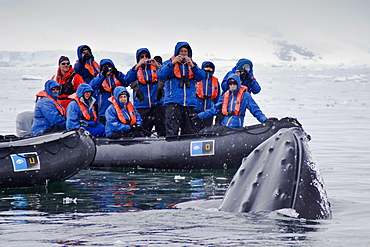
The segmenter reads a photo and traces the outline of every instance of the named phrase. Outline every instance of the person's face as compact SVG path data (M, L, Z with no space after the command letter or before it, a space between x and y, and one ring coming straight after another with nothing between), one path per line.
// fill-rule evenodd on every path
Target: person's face
M127 103L128 99L127 95L120 95L119 98L119 102L122 103Z
M51 87L51 92L55 93L59 93L60 89L60 87L53 87L52 89Z
M208 66L204 68L204 71L207 72L213 72L213 68L212 67L208 67Z
M188 51L185 47L181 47L183 48L180 48L179 53L179 55L184 57L187 56L188 56Z
M87 55L85 54L90 54L89 50L85 49L87 50L82 51L82 56Z
M91 97L92 93L91 91L87 92L84 92L83 96L85 99L89 99Z
M237 89L237 85L235 84L229 84L229 90L233 91Z
M149 59L149 54L146 52L141 52L143 53L140 53L139 57L140 61L142 59Z
M70 66L70 62L67 60L61 62L59 68L60 66L61 71L67 72L68 70L69 72Z

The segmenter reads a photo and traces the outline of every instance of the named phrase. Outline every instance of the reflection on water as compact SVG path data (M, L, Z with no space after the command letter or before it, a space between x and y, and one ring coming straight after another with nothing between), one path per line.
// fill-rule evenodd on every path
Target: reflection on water
M0 211L13 210L35 210L52 214L78 212L78 213L97 212L113 212L136 211L155 209L170 209L177 203L192 200L222 197L226 190L229 182L235 171L230 170L224 171L191 172L185 173L162 171L156 171L124 169L119 171L105 170L85 170L63 183L55 183L47 187L43 187L31 189L3 190L0 199Z

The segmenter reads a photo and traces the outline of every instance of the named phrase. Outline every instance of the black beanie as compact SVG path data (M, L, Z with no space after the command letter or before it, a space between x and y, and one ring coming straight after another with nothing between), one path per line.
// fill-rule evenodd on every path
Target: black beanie
M124 91L119 94L121 95L126 95L129 100L130 94L126 91Z
M66 59L69 63L70 62L69 58L65 56L61 56L59 59L59 61L58 65L60 66L60 65L62 61L66 61Z
M163 64L163 62L161 61L163 61L161 56L155 56L154 59L155 61L161 64Z

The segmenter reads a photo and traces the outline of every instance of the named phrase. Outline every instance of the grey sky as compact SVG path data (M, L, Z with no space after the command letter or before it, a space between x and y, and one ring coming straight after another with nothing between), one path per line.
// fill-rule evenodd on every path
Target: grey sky
M366 52L370 52L369 46L370 2L366 0L282 0L277 1L257 0L240 0L216 1L190 0L186 1L164 0L153 1L143 0L139 1L65 0L0 0L0 13L1 29L0 50L25 51L54 50L75 50L79 44L88 44L95 50L134 52L141 47L147 47L156 54L171 53L177 41L182 40L188 41L196 52L202 50L203 53L214 53L223 56L229 52L234 55L241 46L249 46L255 49L261 49L257 41L252 42L255 37L276 38L285 39L303 46L320 49L321 44L329 45L334 42L345 44L351 42L359 46Z

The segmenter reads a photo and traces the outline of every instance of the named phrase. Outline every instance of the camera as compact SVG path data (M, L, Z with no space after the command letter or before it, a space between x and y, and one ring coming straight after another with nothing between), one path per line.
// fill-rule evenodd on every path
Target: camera
M107 69L107 71L111 72L113 69L111 66L108 66Z
M181 60L184 61L185 61L186 57L181 57Z
M241 71L240 76L242 79L247 79L248 75L249 74L245 71Z

